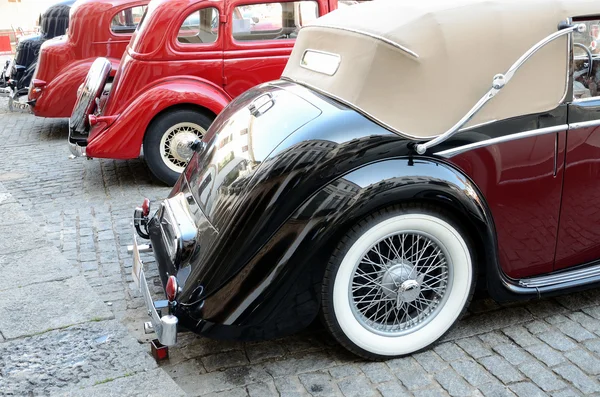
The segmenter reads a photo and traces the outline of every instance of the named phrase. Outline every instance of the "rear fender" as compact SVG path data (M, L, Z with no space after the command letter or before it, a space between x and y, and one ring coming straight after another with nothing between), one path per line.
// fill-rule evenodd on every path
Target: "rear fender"
M373 211L401 203L420 202L435 204L449 210L461 228L465 229L473 239L478 253L477 258L482 267L490 261L496 264L496 245L494 224L483 197L473 183L464 175L450 165L431 159L396 158L369 164L348 173L324 186L298 208L272 238L268 247L263 247L257 258L269 256L272 264L267 268L263 267L264 273L250 276L242 271L221 289L229 292L229 286L238 286L268 279L269 288L264 288L264 281L257 285L247 285L238 289L252 291L263 289L265 294L254 298L247 310L235 317L228 313L228 322L241 326L271 322L286 322L300 321L306 325L317 315L320 304L320 290L327 262L340 239L351 227ZM217 293L206 300L206 307L221 306L226 298ZM274 256L270 250L280 245L284 247ZM211 302L212 298L221 302Z
M217 116L227 105L232 100L221 88L207 81L191 77L165 79L151 86L131 102L117 116L112 124L99 123L91 132L86 151L87 155L91 157L123 159L131 159L139 156L144 136L148 127L157 116L171 108L179 106L191 106L206 109Z
M91 58L80 61L77 61L64 66L61 71L38 92L31 86L28 97L29 100L35 100L35 105L32 112L37 116L46 117L70 117L77 99L77 91L79 87L84 81L95 58ZM110 62L112 67L110 75L113 78L119 65L119 59L115 58L107 58Z

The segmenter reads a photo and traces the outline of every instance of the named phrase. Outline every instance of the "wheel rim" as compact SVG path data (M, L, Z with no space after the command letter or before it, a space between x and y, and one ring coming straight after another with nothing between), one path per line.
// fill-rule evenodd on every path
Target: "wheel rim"
M185 122L176 124L167 130L162 136L160 144L160 152L162 160L168 168L178 173L181 173L193 155L193 151L189 146L194 140L198 138L202 139L206 131L203 127L194 123Z
M399 336L414 332L429 323L443 306L452 285L452 266L442 244L434 237L426 233L414 231L403 231L386 237L380 240L364 253L361 260L355 264L349 288L349 299L352 304L352 311L358 322L364 327L377 334L388 336Z

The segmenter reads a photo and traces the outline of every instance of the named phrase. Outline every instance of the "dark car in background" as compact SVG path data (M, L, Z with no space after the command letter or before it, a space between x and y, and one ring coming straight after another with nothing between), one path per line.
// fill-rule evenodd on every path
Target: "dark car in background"
M46 41L55 37L64 35L68 29L70 8L76 0L67 0L51 6L39 17L39 24L40 32L38 35L30 36L18 42L14 59L6 62L0 75L0 94L4 96L9 96L9 107L11 111L15 108L23 109L27 107L25 101L19 101L19 97L26 99L29 86L37 64L38 57L42 44Z

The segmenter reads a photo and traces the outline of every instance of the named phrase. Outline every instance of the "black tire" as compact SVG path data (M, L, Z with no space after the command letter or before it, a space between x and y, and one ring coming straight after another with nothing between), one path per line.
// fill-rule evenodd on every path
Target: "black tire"
M196 125L207 131L214 119L214 116L190 109L178 109L163 113L150 124L143 140L143 149L145 161L153 175L163 182L170 186L174 185L180 175L181 171L177 172L167 164L168 159L165 159L161 154L161 141L164 135L173 127L182 123L191 123ZM171 161L171 166L176 165Z
M477 268L474 264L474 252L468 235L462 231L458 224L448 212L433 206L420 204L405 204L391 207L372 213L352 227L343 237L334 251L327 266L322 286L322 309L321 316L325 326L336 340L349 351L361 357L371 360L381 360L408 355L428 348L447 333L464 314L472 298L477 277ZM407 236L413 232L422 224L424 236L432 236L438 243L447 267L443 263L437 268L426 261L421 262L422 256L415 260L412 251L400 249L401 245L396 245L397 251L404 259L393 258L391 262L385 257L394 255L391 246L386 253L384 245L378 247L386 261L385 270L379 270L374 273L365 272L377 280L358 287L357 280L370 280L358 272L358 267L371 265L364 261L365 255L373 255L368 242L386 244L385 239L395 232L404 230ZM409 326L400 332L395 328L394 316L388 321L389 313L402 313L404 297L414 304L415 311L406 302L406 309L418 313L417 305L421 305L421 297L435 303L422 312L425 316L420 322ZM432 289L421 291L421 287L437 285L435 270L446 275L447 281L442 296L434 294ZM375 320L382 312L385 324L378 323L377 327L392 327L375 329L360 312L358 304L364 305L362 310L375 310ZM370 301L361 302L363 298L356 298L361 288L372 289L361 296L368 297L373 296L372 301L385 302L380 313L379 306L368 306ZM388 288L374 287L377 283L390 286L395 292ZM384 280L391 275L393 284L385 284ZM410 229L395 229L402 225L410 225ZM420 278L418 287L410 284ZM436 230L441 231L439 236L435 235ZM416 298L410 298L411 290ZM415 327L411 332L405 330Z

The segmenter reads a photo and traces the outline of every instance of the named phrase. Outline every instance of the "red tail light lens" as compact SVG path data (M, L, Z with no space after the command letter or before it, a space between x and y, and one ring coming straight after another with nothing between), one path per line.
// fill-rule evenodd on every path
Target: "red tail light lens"
M165 290L167 298L169 302L173 302L175 300L177 293L178 288L176 276L170 275L168 279Z
M148 216L150 211L150 202L148 198L145 198L143 202L142 207L143 216Z

